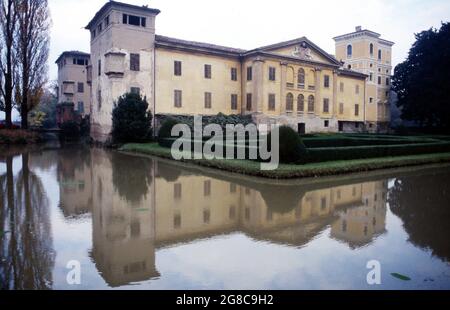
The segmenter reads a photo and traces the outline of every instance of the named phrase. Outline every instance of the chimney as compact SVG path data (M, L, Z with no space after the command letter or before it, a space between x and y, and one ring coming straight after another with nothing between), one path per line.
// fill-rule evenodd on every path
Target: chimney
M362 29L362 27L360 26L356 26L355 28L356 32L360 32Z

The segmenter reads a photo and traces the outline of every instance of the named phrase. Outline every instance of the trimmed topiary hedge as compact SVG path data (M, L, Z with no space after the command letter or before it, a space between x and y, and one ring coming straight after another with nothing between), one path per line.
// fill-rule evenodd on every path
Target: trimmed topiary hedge
M342 160L360 159L410 155L415 155L433 153L450 152L450 142L437 142L435 143L412 144L392 145L378 145L368 146L346 147L313 148L309 149L307 154L301 162L304 163L320 162Z

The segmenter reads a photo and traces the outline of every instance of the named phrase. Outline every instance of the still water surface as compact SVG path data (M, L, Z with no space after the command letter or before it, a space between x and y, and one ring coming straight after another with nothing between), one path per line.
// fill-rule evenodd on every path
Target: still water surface
M450 167L420 168L362 175L298 181L269 181L176 164L167 161L127 155L100 149L74 146L61 149L0 150L0 288L9 289L329 289L450 289ZM381 285L371 286L367 284L367 263L377 259L381 265ZM81 285L67 284L67 263L74 260L81 263ZM394 277L393 272L411 278L408 282Z

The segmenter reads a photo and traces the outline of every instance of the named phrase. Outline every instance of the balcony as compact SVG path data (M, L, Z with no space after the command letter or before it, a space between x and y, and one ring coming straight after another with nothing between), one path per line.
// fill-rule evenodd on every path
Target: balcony
M63 94L68 95L73 95L75 92L75 82L73 81L63 81L62 89L63 93Z
M294 88L294 83L287 83L286 86L288 88Z
M90 65L85 68L87 68L86 73L87 82L90 86L92 83L92 65Z
M308 90L313 91L315 90L315 86L313 85L309 85L308 88Z
M303 84L297 84L297 88L300 89L305 89L305 85Z
M121 52L109 52L105 54L105 73L108 77L112 77L119 78L123 77L125 69L125 58L126 54Z

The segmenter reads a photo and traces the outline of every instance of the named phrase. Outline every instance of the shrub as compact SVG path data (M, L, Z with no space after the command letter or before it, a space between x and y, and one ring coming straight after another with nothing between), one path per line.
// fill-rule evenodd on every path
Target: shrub
M66 121L60 125L60 138L64 140L75 140L80 138L80 128L77 122L73 121Z
M143 99L139 94L127 93L120 97L114 105L112 116L112 134L114 142L124 143L127 142L145 142L151 140L152 130L151 126L152 116L148 109L148 103L145 97Z
M36 143L40 141L40 137L37 133L24 130L16 129L12 130L8 129L4 129L0 130L0 144L25 144Z
M160 144L163 140L168 138L172 138L171 133L173 127L179 123L176 119L168 117L164 122L163 122L159 130L158 136L158 140Z
M279 126L279 154L281 163L295 163L301 161L304 157L306 153L306 149L298 133L288 126ZM272 132L269 135L269 141L272 141Z

